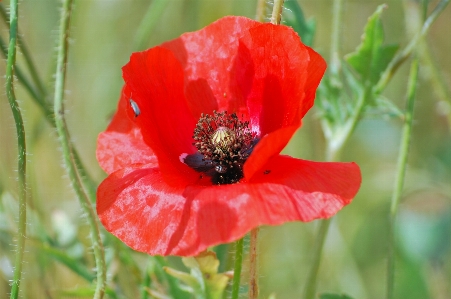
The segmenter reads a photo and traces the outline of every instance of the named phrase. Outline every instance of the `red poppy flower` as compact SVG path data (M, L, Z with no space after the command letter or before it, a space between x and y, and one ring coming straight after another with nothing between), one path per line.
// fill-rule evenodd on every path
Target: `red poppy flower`
M274 225L296 220L305 221L330 217L350 202L359 189L361 179L359 167L354 163L322 163L297 159L279 154L301 124L301 119L312 106L316 89L326 68L325 62L320 55L301 43L299 36L289 27L258 22L242 17L225 17L199 31L184 34L179 38L143 52L133 53L128 64L123 67L124 86L116 114L105 132L100 133L98 140L97 158L101 166L109 175L100 185L97 192L97 212L104 227L133 249L155 255L194 255L211 246L236 240L253 228L263 224Z

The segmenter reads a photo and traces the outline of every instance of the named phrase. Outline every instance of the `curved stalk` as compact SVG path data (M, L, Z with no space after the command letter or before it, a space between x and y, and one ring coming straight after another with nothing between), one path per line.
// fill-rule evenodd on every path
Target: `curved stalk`
M20 37L17 33L19 46L24 54L25 55L28 68L33 78L35 84L39 86L39 92L35 90L30 81L28 80L19 66L15 65L14 73L21 84L26 90L41 110L45 117L52 127L55 127L55 122L52 109L51 104L46 102L47 93L42 82L39 78L35 67L23 40ZM92 202L95 201L96 185L84 166L76 149L72 148L73 153L72 153L79 173L84 185L88 191L88 194ZM7 57L8 49L2 38L0 36L0 49L5 57ZM5 8L0 3L0 15L5 21L8 19Z
M18 147L18 172L19 194L19 213L17 239L17 249L15 259L15 265L10 297L12 299L17 299L19 294L22 271L23 257L25 247L26 229L26 150L25 131L22 116L15 96L14 87L14 69L16 58L17 29L18 25L18 0L10 0L10 34L6 72L6 91L9 103L14 117L17 135Z
M31 57L30 53L23 40L21 36L18 33L17 37L17 41L28 68L30 72L31 76L41 95L43 95L46 93L44 85L39 76L36 68ZM9 26L8 17L8 15L5 8L1 3L0 6L0 15L4 21L7 26Z
M64 158L64 162L73 187L79 199L82 208L87 218L91 233L91 238L97 269L97 279L94 299L99 299L103 298L106 281L106 270L103 247L95 212L78 176L77 169L73 156L72 144L70 142L69 133L65 122L63 102L66 71L66 67L68 48L68 43L70 19L72 8L72 0L64 0L63 5L60 27L60 32L58 44L57 69L56 72L55 89L54 106L55 124L61 144Z
M241 276L242 262L244 239L245 238L241 238L241 239L235 242L235 258L234 273L233 277L232 294L232 299L237 299L239 295L240 283Z

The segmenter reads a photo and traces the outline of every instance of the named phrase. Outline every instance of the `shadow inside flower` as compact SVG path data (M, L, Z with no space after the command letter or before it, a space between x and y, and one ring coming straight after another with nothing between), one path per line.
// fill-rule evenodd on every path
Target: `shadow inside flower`
M194 118L198 119L202 113L213 114L214 110L218 111L218 104L208 83L205 79L201 78L193 81L189 81L185 86L185 94L189 108Z

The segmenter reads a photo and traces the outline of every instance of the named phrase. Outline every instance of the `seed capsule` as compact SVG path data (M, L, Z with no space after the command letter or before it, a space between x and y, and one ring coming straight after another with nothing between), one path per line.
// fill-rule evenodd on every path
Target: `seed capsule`
M130 104L130 105L134 113L135 117L137 117L141 114L138 104L132 99L129 100Z
M219 127L211 136L211 143L218 148L222 149L227 148L232 145L235 141L235 135L234 131L226 127Z

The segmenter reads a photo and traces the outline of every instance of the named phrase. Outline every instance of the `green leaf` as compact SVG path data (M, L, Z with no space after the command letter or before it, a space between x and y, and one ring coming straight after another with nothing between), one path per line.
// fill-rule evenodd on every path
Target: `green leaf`
M58 261L66 266L74 272L88 281L92 282L96 278L95 274L85 267L83 263L78 260L76 260L69 256L64 252L60 250L46 246L38 246L40 250L41 250L54 260Z
M3 192L0 197L0 228L6 230L17 231L17 221L15 218L19 211L19 204L18 200L12 194L8 192ZM47 234L44 227L41 222L36 212L27 205L27 232L28 236L32 236L38 239L43 242L51 242L50 238Z
M352 297L342 294L337 294L325 293L320 295L320 299L353 299Z
M211 251L205 251L194 257L183 258L182 260L185 266L190 269L190 273L181 272L165 266L164 270L169 274L183 282L188 287L187 289L193 294L195 298L199 298L218 299L223 298L223 294L228 282L231 277L230 273L218 273L219 261L215 253Z
M372 104L365 107L364 113L366 117L381 117L398 118L402 119L404 117L404 113L391 101L379 94L374 100Z
M163 257L159 256L154 256L154 260L156 264L155 267L155 274L158 278L166 281L169 287L168 291L170 295L174 298L181 299L187 299L192 297L188 291L179 284L179 281L174 277L170 275L162 269L168 265L166 261Z
M298 33L302 40L305 45L310 46L313 44L313 40L316 29L316 23L314 19L306 20L303 13L302 9L299 4L297 0L286 0L284 4L285 8L286 8L283 13L283 19L286 25L290 26Z
M364 30L364 33L362 37L362 43L357 48L355 52L349 54L345 57L347 61L361 77L362 81L371 83L372 85L376 84L380 77L382 72L385 70L397 51L399 45L383 45L384 41L384 34L382 24L380 19L382 12L386 5L380 5L372 16L370 16Z

